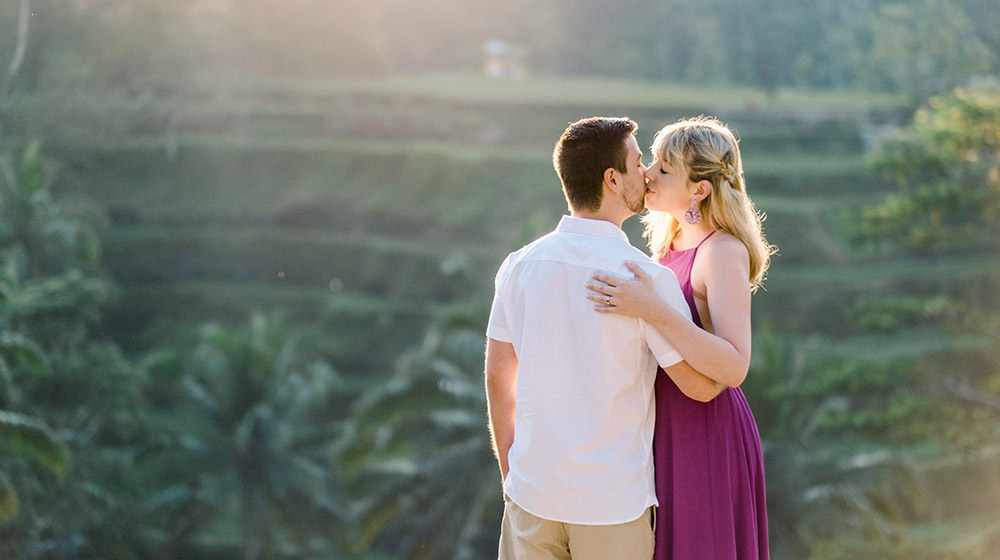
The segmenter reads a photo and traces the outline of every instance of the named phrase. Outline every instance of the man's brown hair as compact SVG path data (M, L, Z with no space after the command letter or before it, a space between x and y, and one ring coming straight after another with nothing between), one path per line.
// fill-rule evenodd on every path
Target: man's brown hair
M623 117L591 117L570 124L556 143L553 154L553 164L562 184L564 193L571 210L595 211L600 208L603 194L602 184L604 171L610 167L622 173L627 173L626 150L625 141L628 135L634 134L639 126L633 120Z

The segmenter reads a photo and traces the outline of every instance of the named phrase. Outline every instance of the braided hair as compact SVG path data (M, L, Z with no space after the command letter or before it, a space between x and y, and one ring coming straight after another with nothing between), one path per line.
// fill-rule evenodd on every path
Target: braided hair
M732 131L716 118L702 116L676 122L663 128L656 134L651 150L655 157L680 170L686 170L690 182L710 181L712 192L699 203L699 208L711 228L727 232L740 240L747 248L750 258L749 284L753 291L760 287L776 247L769 244L763 234L762 223L765 217L756 207L747 194L738 140ZM676 219L666 212L650 211L643 216L644 234L655 258L664 257L680 227Z

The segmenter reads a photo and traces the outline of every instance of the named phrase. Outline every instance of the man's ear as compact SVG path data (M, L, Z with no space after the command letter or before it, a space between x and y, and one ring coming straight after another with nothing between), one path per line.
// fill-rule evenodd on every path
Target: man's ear
M608 167L604 172L603 177L603 182L609 189L617 194L620 186L619 183L619 173L613 168Z

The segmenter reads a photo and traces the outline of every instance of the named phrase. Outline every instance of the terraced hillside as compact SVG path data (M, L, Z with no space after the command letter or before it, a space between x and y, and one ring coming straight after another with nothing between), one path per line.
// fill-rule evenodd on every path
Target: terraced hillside
M844 307L865 294L954 290L972 280L987 282L999 263L970 257L934 264L876 262L845 244L837 220L842 208L872 200L886 188L866 172L863 157L873 132L901 123L911 110L892 99L844 95L763 94L752 91L707 91L663 85L579 80L533 80L507 84L456 76L346 83L241 84L158 105L127 141L94 139L73 149L88 155L76 165L97 198L105 202L114 223L106 260L122 291L111 321L119 339L137 348L152 343L163 329L211 320L241 320L253 310L283 309L292 320L317 321L330 329L329 356L339 368L356 372L385 372L401 350L415 343L429 319L451 313L466 313L485 321L495 269L506 253L552 228L566 207L550 162L551 146L568 122L596 114L629 115L640 123L640 145L648 146L657 128L686 115L713 114L730 124L742 138L749 189L766 215L765 232L780 249L764 291L755 298L755 320L786 332L819 333L847 344L855 334L844 320ZM633 242L641 246L637 220L625 223Z

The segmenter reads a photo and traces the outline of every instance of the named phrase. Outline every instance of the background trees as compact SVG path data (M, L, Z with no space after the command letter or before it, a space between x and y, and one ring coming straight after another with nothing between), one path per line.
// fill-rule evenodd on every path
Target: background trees
M1000 101L996 87L985 86L959 89L932 99L916 113L912 127L883 143L880 150L873 155L872 164L875 170L897 185L900 191L889 196L882 204L868 208L863 215L863 226L858 233L858 239L878 243L892 242L926 254L956 251L964 252L996 249L1000 219L1000 163Z
M991 70L989 49L981 38L968 14L961 5L947 0L926 0L916 4L889 3L879 7L868 28L871 39L871 62L863 68L864 78L876 84L883 79L885 87L901 88L909 92L918 101L957 85L970 76L985 74Z
M986 0L955 0L818 2L807 5L791 0L760 0L750 3L727 0L611 3L603 1L535 3L438 0L416 7L402 0L376 2L295 0L278 8L266 1L184 0L166 5L155 1L92 0L87 2L58 0L31 4L27 28L21 24L19 5L12 4L0 14L0 26L10 31L0 43L7 71L5 95L31 91L40 95L59 88L101 84L123 89L171 87L180 92L218 78L254 75L297 79L481 70L483 43L496 38L525 48L527 68L538 74L603 75L707 84L750 85L769 91L794 87L908 91L916 100L952 87L971 75L996 73L1000 38L989 22L996 7Z
M765 290L755 297L756 359L745 387L765 438L775 558L988 558L1000 538L996 531L998 401L997 92L990 84L1000 67L997 3L989 0L882 1L712 0L550 2L270 0L21 0L0 8L0 153L0 227L0 474L0 556L7 558L478 558L492 553L502 504L488 446L481 383L482 336L495 268L507 252L549 230L565 208L549 162L554 133L584 114L628 114L641 122L640 145L662 124L690 114L713 113L735 127L743 140L750 189L767 215L767 236L781 248ZM483 78L483 43L500 38L521 49L527 73L519 79ZM625 230L642 246L635 223Z
M164 558L186 558L192 542L218 531L235 534L222 542L240 550L245 559L264 559L307 554L333 546L329 539L335 525L344 523L346 504L335 493L329 457L335 419L325 409L338 388L337 374L323 362L304 363L298 347L278 316L257 315L238 331L212 324L202 327L197 345L180 363L181 372L174 372L174 382L184 389L174 400L164 400L150 411L151 444L143 455L143 467L148 477L160 487L148 504L165 529L161 544ZM171 369L168 362L160 368Z
M495 500L501 484L489 440L481 438L486 407L482 381L484 324L455 316L431 327L420 346L400 356L394 375L386 383L362 394L339 440L337 467L351 489L352 520L356 528L355 545L359 551L376 543L399 558L443 557L473 560L496 552L496 524L504 506Z
M857 303L852 314L855 321L872 331L933 329L942 344L934 344L906 360L894 359L909 375L892 377L893 383L902 382L908 389L893 391L905 399L887 410L915 411L922 420L908 422L911 428L920 426L917 439L938 451L929 455L922 453L906 462L907 468L926 477L922 486L928 493L926 511L916 511L916 519L938 520L944 511L963 510L973 536L964 543L959 538L934 554L981 554L999 538L996 530L979 530L975 521L985 506L963 494L975 487L985 492L995 487L995 476L981 477L982 461L994 460L1000 424L997 377L1000 356L997 352L997 284L984 278L972 283L952 282L936 289L915 286L905 298L898 295L869 297ZM854 214L854 240L868 244L876 258L892 260L915 254L923 262L939 262L958 255L981 262L997 255L997 205L1000 200L1000 153L997 136L1000 131L1000 88L994 85L958 89L932 99L916 113L913 124L883 142L872 158L872 168L893 181L897 188L883 200ZM965 500L961 507L953 502L954 491ZM956 490L955 479L965 479L958 485L969 490Z
M100 218L88 205L73 203L54 194L54 165L42 156L36 143L17 161L7 157L0 161L0 222L2 229L0 252L10 289L5 295L2 323L6 353L17 359L6 364L5 402L8 440L40 457L51 472L41 470L18 454L4 458L4 467L21 503L16 516L1 527L5 557L26 558L44 554L67 556L108 553L135 538L136 476L129 469L126 448L136 434L138 383L137 369L123 357L114 344L91 335L100 318L100 308L108 296L108 282L99 275L99 244L91 218ZM124 519L111 530L103 524L106 518ZM44 363L44 376L34 372Z

